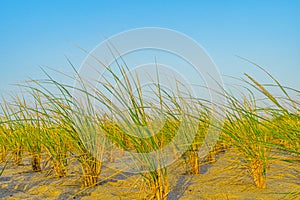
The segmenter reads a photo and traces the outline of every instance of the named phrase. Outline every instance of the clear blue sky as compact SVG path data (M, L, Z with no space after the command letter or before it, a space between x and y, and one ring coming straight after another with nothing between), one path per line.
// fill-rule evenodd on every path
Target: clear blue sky
M69 69L68 65L64 56L68 56L77 67L85 56L79 49L72 45L70 41L76 43L87 50L91 50L102 41L102 36L107 37L129 29L143 27L161 27L173 29L186 34L193 38L205 48L217 65L222 74L240 77L245 72L251 73L260 80L265 81L261 72L239 59L235 55L246 57L263 66L284 84L300 89L300 1L281 0L257 1L253 0L235 1L231 0L193 1L160 1L156 0L146 1L114 1L76 1L66 0L58 1L28 0L24 1L8 0L0 0L0 89L1 93L15 89L9 85L26 79L30 77L38 78L42 74L39 67L45 65L62 70Z

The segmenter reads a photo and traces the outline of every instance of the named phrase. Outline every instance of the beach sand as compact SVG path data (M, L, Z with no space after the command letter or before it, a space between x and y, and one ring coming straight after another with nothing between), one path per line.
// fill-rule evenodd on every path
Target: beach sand
M197 175L189 175L185 174L185 166L179 161L170 166L168 173L170 185L169 199L191 200L194 199L240 199L250 200L257 199L268 199L272 200L279 199L300 199L300 164L276 160L270 162L267 175L267 189L256 189L250 175L243 161L237 152L233 150L228 151L220 153L216 156L216 162L212 164L202 164L201 169L201 174ZM107 167L103 167L101 177L101 182L95 187L84 189L80 187L80 170L79 165L71 163L68 176L63 178L56 178L51 170L50 166L44 166L43 172L32 172L29 159L24 159L22 166L15 166L9 163L4 172L0 178L0 199L23 199L81 199L85 200L94 199L107 199L111 200L118 199L140 199L144 197L140 190L143 182L140 175L136 174L117 172Z

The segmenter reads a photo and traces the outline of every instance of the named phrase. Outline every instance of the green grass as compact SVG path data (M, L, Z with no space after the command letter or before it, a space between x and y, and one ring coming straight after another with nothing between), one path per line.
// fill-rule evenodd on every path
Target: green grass
M212 114L214 110L205 107L203 100L193 98L178 89L173 91L164 90L159 83L153 84L151 88L154 95L150 99L145 97L139 81L139 76L127 76L128 67L119 65L118 69L121 76L104 66L112 79L105 79L100 82L101 88L90 88L81 81L81 85L77 88L56 81L45 71L47 79L32 81L22 87L26 93L24 97L16 96L9 102L4 100L1 105L2 113L0 127L0 150L2 163L6 163L11 157L16 165L22 164L23 153L28 153L31 157L33 171L41 171L42 155L46 155L50 161L56 176L61 177L68 176L69 163L75 158L81 166L81 178L83 187L91 187L97 185L101 180L101 167L115 161L116 150L120 153L129 152L134 166L143 178L144 184L141 190L148 199L167 199L170 189L168 166L163 163L169 157L190 166L186 169L188 174L200 174L200 162L204 161L198 154L213 118ZM245 74L248 93L244 92L241 99L227 91L223 91L227 102L221 113L225 118L216 129L222 130L221 136L215 147L210 150L207 160L213 164L215 154L222 150L233 148L238 150L247 164L249 173L253 180L254 185L259 188L266 188L267 174L270 159L270 151L277 150L283 151L290 158L281 158L287 161L299 163L300 145L300 117L299 100L290 98L289 90L300 94L297 90L283 86L267 72L266 73L276 83L271 86L276 87L284 94L281 98L276 97L269 92L266 85L262 85L249 75ZM254 91L258 91L266 97L263 99L274 106L266 107L260 105ZM73 98L71 92L74 89L84 96L84 102ZM160 150L168 146L170 155ZM55 94L49 87L55 87ZM115 101L111 101L111 96L115 97ZM3 166L0 175L5 170ZM94 107L91 102L96 103Z

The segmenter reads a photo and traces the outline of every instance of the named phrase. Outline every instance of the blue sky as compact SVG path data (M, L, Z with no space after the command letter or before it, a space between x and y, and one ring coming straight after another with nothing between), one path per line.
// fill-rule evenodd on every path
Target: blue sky
M245 72L250 73L260 81L268 82L262 72L235 56L238 55L249 59L261 65L275 76L283 84L300 89L300 5L300 1L294 0L278 1L274 0L264 1L235 1L231 0L225 1L218 0L206 1L160 1L156 0L150 1L114 1L73 1L69 0L59 1L32 1L1 0L0 5L0 89L1 93L15 90L11 84L25 80L29 77L38 78L43 75L38 66L50 66L59 70L71 69L66 61L65 56L69 57L78 68L86 55L71 43L73 42L88 50L92 50L95 46L101 42L103 37L109 37L122 31L143 27L162 27L176 30L190 36L205 48L215 62L222 74L240 77Z

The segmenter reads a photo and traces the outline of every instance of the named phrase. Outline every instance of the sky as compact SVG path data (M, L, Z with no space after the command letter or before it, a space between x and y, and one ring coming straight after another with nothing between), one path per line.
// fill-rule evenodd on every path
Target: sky
M132 0L124 1L112 0L108 1L74 0L51 1L31 0L22 1L12 0L0 0L0 91L3 96L18 89L12 85L31 78L39 78L43 76L40 66L48 66L61 71L70 70L66 57L70 59L78 70L86 54L75 45L77 45L89 51L108 37L130 29L146 27L159 27L171 29L184 33L199 43L209 54L226 80L226 76L242 77L244 73L249 73L262 82L270 82L263 73L252 65L242 60L236 56L244 57L262 66L283 84L300 90L300 6L300 1L284 0L286 1L268 0L270 1L248 0L240 1L236 0L186 1L167 0L137 1Z

